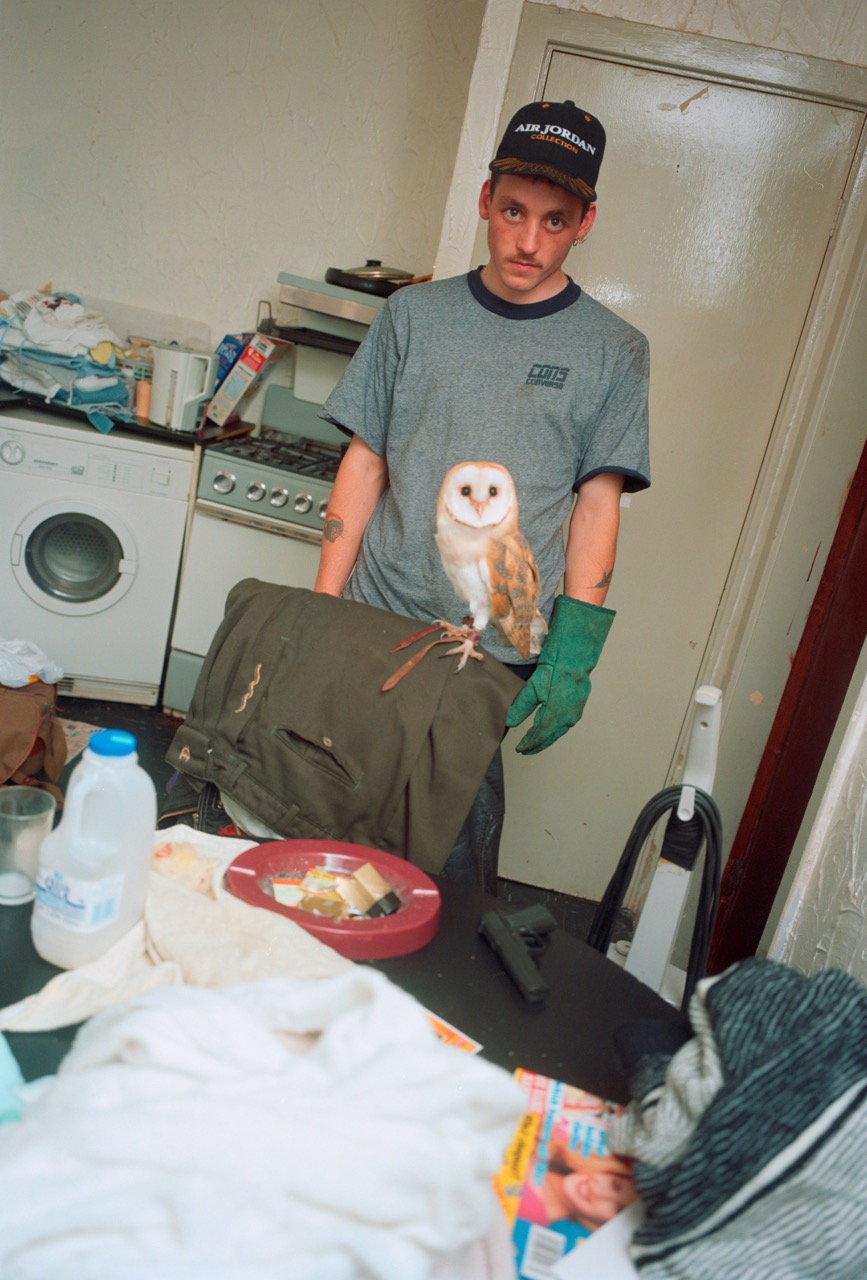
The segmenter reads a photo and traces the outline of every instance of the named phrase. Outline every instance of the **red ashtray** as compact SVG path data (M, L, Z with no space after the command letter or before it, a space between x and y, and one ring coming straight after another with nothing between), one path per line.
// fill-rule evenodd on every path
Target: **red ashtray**
M440 910L440 895L436 886L426 873L405 860L379 850L352 843L326 840L289 840L264 843L249 849L237 857L227 868L226 879L229 890L248 904L269 909L287 917L350 960L370 960L399 956L421 949L437 935ZM319 865L329 871L350 875L366 863L372 864L389 884L401 901L400 909L391 915L368 919L363 917L337 921L279 903L267 889L272 878L297 873L302 875Z

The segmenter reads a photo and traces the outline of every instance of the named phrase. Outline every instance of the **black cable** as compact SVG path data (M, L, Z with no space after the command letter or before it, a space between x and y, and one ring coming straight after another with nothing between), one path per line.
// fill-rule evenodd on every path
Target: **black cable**
M589 945L607 955L615 920L644 845L654 828L666 813L670 814L660 855L687 869L693 868L704 845L701 883L681 1008L685 1011L697 983L705 974L708 952L718 907L721 872L722 831L719 810L713 798L701 789L696 788L693 818L685 822L678 818L676 813L683 791L682 785L665 789L647 802L636 820L615 871L597 908L588 936Z

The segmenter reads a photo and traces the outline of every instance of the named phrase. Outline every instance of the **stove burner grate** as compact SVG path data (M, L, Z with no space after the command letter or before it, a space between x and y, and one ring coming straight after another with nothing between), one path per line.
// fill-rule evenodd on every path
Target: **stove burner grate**
M343 445L334 445L304 437L292 437L272 433L260 436L222 442L211 447L211 452L216 452L247 461L259 467L268 467L328 481L333 481L345 449Z

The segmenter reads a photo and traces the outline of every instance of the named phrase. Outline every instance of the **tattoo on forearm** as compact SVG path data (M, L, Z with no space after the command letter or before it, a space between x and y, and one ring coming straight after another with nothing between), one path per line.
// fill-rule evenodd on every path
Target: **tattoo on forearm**
M595 584L593 589L601 589L607 587L611 581L613 573L613 569L609 569L605 571L601 580Z
M343 534L344 526L342 519L338 516L329 512L326 517L323 532L323 538L330 542L335 542Z

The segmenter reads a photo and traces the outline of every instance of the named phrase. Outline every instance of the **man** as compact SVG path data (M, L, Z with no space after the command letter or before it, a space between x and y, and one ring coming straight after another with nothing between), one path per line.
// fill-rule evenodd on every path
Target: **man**
M481 645L527 680L507 716L511 727L537 712L516 750L533 754L550 745L580 718L590 690L589 679L615 614L603 607L615 563L621 493L648 487L647 406L648 353L645 337L581 290L562 269L567 253L586 239L596 219L596 183L606 141L600 122L568 101L526 105L510 121L479 196L479 214L488 223L488 263L468 275L410 287L391 296L322 413L353 436L332 490L316 588L422 619L460 620L462 609L442 567L434 540L435 500L445 473L461 461L493 461L509 469L517 487L521 529L534 553L543 585L538 607L551 625L537 664L515 662L520 656L488 627ZM486 854L488 888L497 879ZM502 778L492 778L496 809ZM463 871L476 856L465 851ZM569 523L564 555L562 527Z

